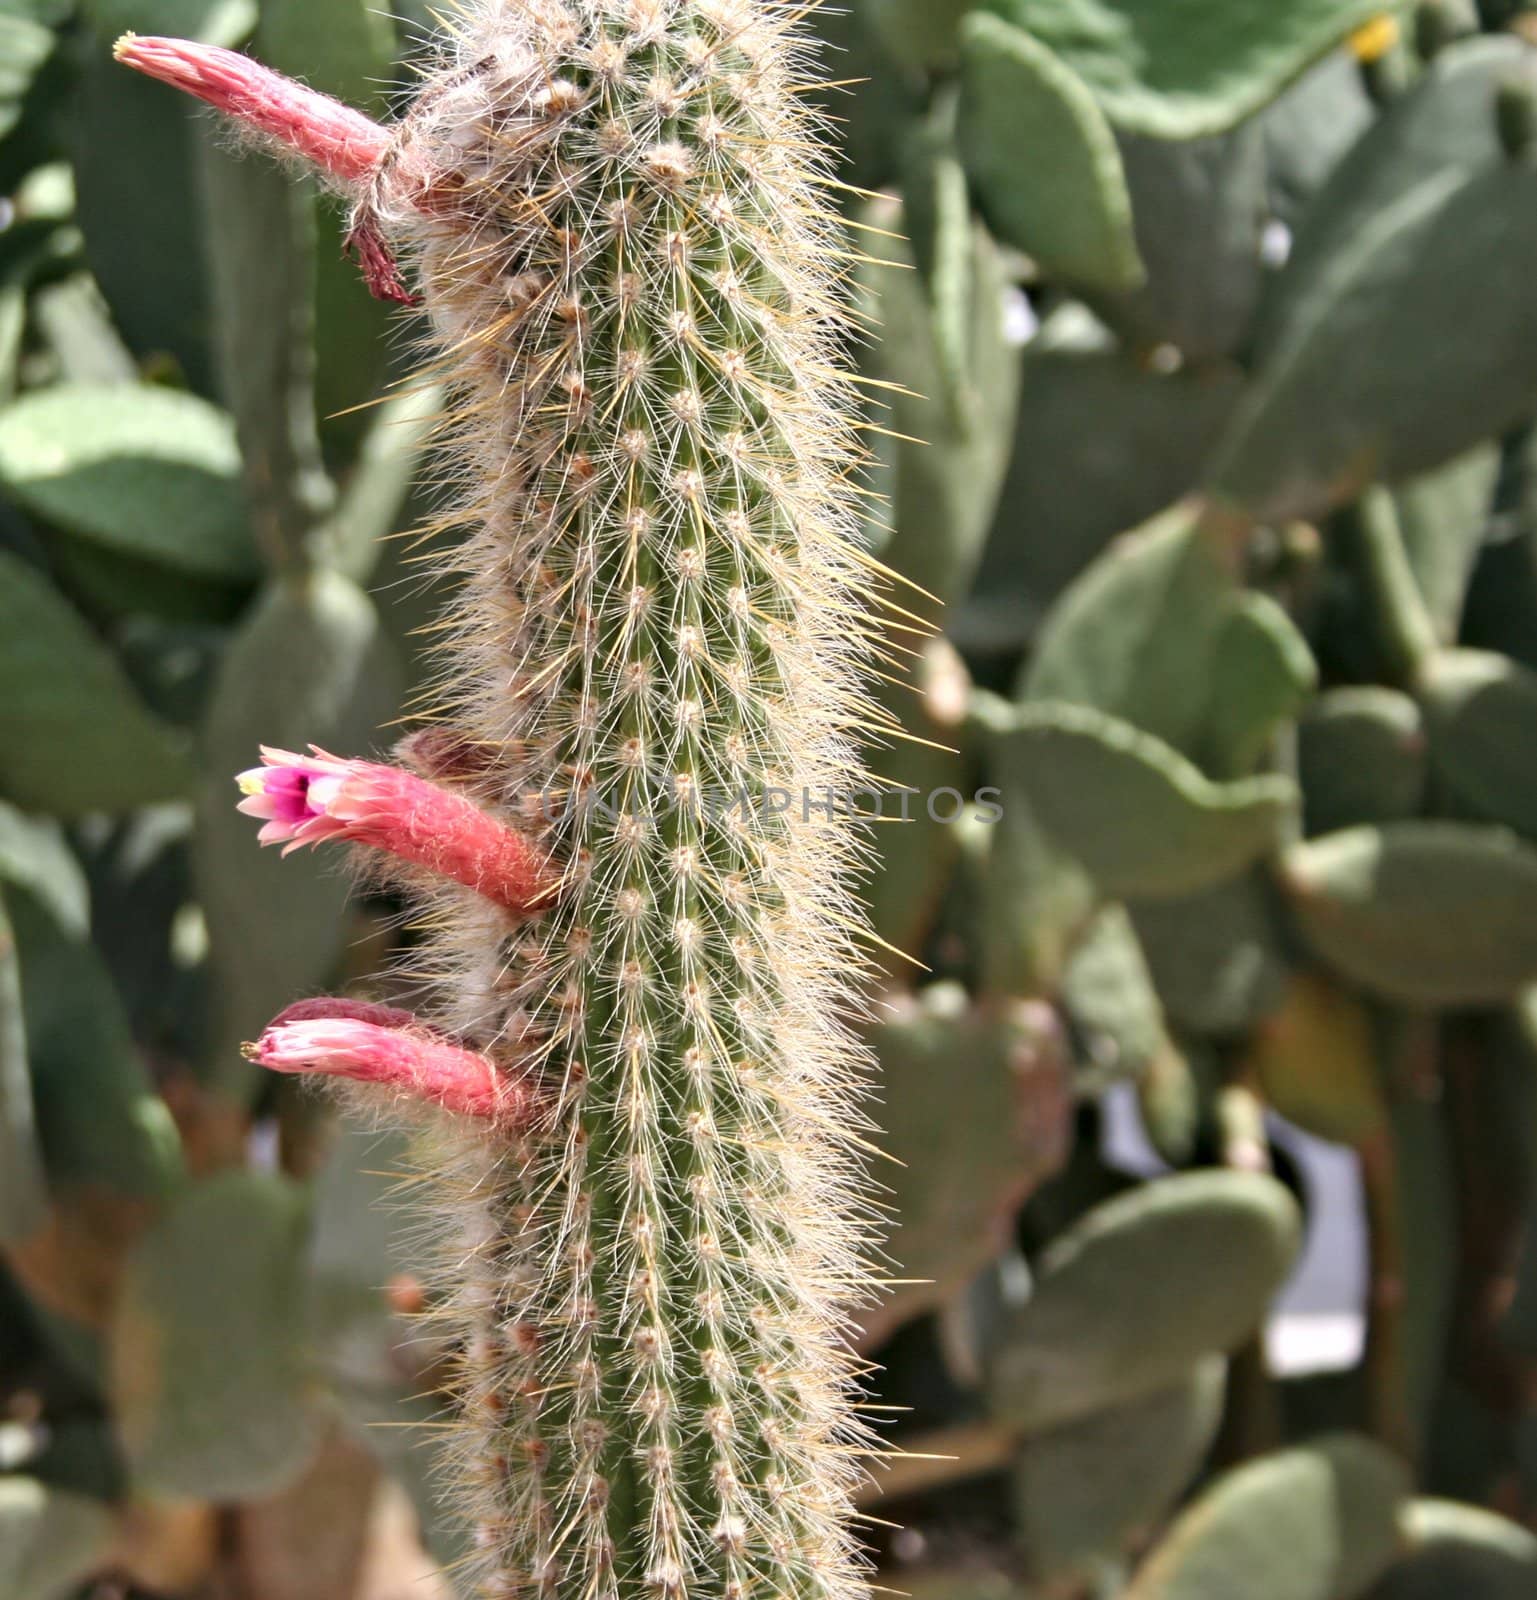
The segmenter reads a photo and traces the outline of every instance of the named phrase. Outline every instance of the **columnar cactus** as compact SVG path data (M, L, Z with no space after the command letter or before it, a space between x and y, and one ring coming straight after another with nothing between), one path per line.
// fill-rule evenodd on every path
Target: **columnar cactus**
M915 678L875 693L920 744L879 757L889 821L861 883L882 962L879 1014L854 1019L878 1062L898 1292L863 1310L854 1340L900 1460L860 1492L882 1585L938 1600L989 1589L1024 1600L1389 1600L1537 1595L1537 1307L1537 169L1537 0L803 0L536 0L455 0L447 49L391 126L256 65L250 52L362 106L399 71L401 32L378 0L270 0L236 5L0 0L0 1560L6 1600L108 1589L160 1595L363 1593L411 1565L384 1494L416 1493L423 1544L457 1594L668 1600L667 1590L784 1600L858 1585L844 1502L859 1450L839 1318L860 1294L859 1055L835 1030L853 990L856 918L838 885L850 821L823 809L854 737L883 727L852 681L945 607ZM1299 1244L1342 1237L1299 1130L1349 1148L1364 1194L1363 1338L1351 1371L1294 1381ZM120 53L326 175L330 195L215 149L170 94L109 68L100 26L194 12L204 44L129 39ZM816 206L833 181L802 118L798 25L835 47L860 256ZM849 397L836 376L838 262L856 261L865 376L893 438L857 494ZM344 241L445 379L380 404L384 320L337 257ZM436 416L457 508L417 546L394 541ZM462 539L434 696L415 571ZM418 1132L420 1176L396 1133L329 1129L295 1074ZM437 1194L435 1288L374 1208ZM863 623L860 544L925 595L879 628ZM1127 1089L1169 1174L1130 1184L1120 1158ZM423 1416L458 1461L445 1507L420 1494ZM388 892L356 894L298 847L343 843ZM376 993L361 984L406 912L410 955ZM424 720L385 760L369 759L407 691ZM1413 1496L1447 1484L1517 1520ZM844 495L876 507L855 539L839 523Z
M119 55L212 98L321 160L360 191L354 236L379 287L396 292L391 246L414 259L440 376L454 394L447 432L465 527L430 734L409 748L422 777L380 784L376 767L275 754L243 783L271 841L348 836L407 858L427 935L418 970L434 1029L354 1014L278 1019L256 1058L418 1090L455 1113L430 1135L449 1231L444 1292L462 1336L461 1414L453 1449L476 1526L486 1595L794 1597L849 1594L859 1581L847 1510L858 1457L842 1319L866 1281L858 1161L860 1049L844 1026L861 960L846 876L854 828L836 798L855 787L864 576L852 539L853 405L838 362L840 236L811 114L800 6L769 0L477 0L386 144L319 97L275 86L247 61L152 41L126 41ZM506 890L518 836L550 866ZM367 821L339 803L369 789ZM484 1061L510 1090L485 1094Z

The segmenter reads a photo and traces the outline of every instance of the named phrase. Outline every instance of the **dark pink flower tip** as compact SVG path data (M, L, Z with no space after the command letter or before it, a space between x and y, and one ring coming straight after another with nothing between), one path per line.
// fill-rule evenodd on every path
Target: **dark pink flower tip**
M276 1072L339 1077L400 1092L455 1113L520 1125L529 1119L532 1099L525 1085L501 1074L487 1058L432 1031L402 1012L341 1000L305 1001L281 1014L245 1052L250 1059ZM382 1023L359 1013L383 1015Z
M435 725L418 729L399 740L392 753L403 765L430 780L473 782L488 778L493 769L493 750L461 731L448 726Z
M268 1024L269 1029L290 1023L320 1019L347 1019L370 1023L383 1028L400 1029L418 1026L418 1020L411 1012L377 1003L338 997L321 996L292 1003Z
M115 60L197 97L298 154L344 184L360 186L373 178L391 141L389 131L360 112L265 67L243 54L219 47L163 37L139 37L129 33L118 40L114 48Z
M314 748L309 756L263 747L263 766L240 774L237 781L245 796L237 809L264 821L259 842L283 844L285 855L298 847L336 838L377 849L451 879L513 911L525 914L548 906L558 889L559 877L545 856L521 835L488 815L469 799L395 766L336 758Z

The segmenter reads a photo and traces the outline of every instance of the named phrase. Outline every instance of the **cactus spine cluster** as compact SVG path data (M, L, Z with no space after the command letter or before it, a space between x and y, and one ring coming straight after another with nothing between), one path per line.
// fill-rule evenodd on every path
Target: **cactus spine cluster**
M388 240L414 259L440 377L452 391L449 450L462 489L439 689L413 759L537 841L562 874L552 906L522 917L450 882L422 889L432 1020L537 1091L542 1113L524 1128L458 1118L431 1158L455 1209L444 1291L463 1349L457 1460L474 1521L488 1597L708 1596L720 1600L848 1595L859 1583L848 1501L859 1458L842 1321L863 1283L868 1214L858 1183L860 1048L847 1030L859 923L846 887L853 826L827 806L856 772L864 572L852 540L854 408L838 370L840 226L828 208L796 6L747 0L499 0L467 6L447 58L429 74L360 204L359 236Z

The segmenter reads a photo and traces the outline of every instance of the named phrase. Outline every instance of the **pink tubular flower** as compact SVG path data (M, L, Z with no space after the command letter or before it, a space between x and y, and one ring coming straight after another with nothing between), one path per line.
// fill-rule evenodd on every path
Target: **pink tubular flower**
M340 1077L401 1092L459 1114L518 1124L528 1121L532 1101L525 1085L500 1075L489 1060L425 1027L407 1014L390 1008L342 1000L317 1000L298 1003L279 1015L245 1051L251 1060L276 1072Z
M369 186L381 170L393 139L390 131L353 108L269 69L239 52L185 40L125 34L114 47L115 60L192 95L305 160L355 192ZM356 206L346 248L357 256L368 290L376 297L412 306L419 301L406 287L379 227L371 201L363 200Z
M550 904L559 882L547 859L521 835L492 818L466 798L397 767L334 757L313 747L311 756L262 747L263 766L240 774L237 781L245 797L237 809L265 821L258 837L262 844L283 843L285 855L301 846L335 838L377 849L460 883L513 912L528 913Z
M389 131L360 112L265 67L243 54L219 47L163 37L140 37L130 33L119 39L114 48L115 60L197 97L297 153L344 184L361 185L374 176L390 143Z

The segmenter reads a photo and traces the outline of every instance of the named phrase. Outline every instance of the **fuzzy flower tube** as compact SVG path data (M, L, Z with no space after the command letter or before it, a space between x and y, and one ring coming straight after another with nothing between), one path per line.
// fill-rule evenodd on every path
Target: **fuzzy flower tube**
M332 838L363 845L460 883L511 911L526 913L539 908L558 892L558 876L548 859L524 834L497 821L465 797L392 765L334 758L316 749L308 756L263 747L263 765L239 775L237 782L245 796L236 809L264 820L258 842L283 844L285 853Z
M296 1002L271 1022L258 1041L246 1048L251 1059L272 1070L343 1078L392 1090L466 1116L526 1121L534 1114L529 1087L519 1076L500 1072L491 1060L423 1027L412 1014L380 1005L340 1000Z
M862 1048L848 1030L864 962L849 888L856 826L833 797L861 790L856 734L874 717L859 684L872 633L854 530L855 407L840 365L842 232L823 197L833 185L805 99L815 65L798 27L807 7L773 0L467 0L449 46L398 125L369 133L344 109L238 58L160 40L124 40L120 58L190 90L321 165L355 195L354 239L380 293L411 277L432 325L433 372L454 394L447 448L464 486L454 602L429 750L450 753L424 774L275 751L241 781L266 838L288 846L338 837L404 862L432 933L420 970L436 998L429 1024L357 1014L332 1001L279 1019L252 1051L273 1068L366 1080L431 1102L432 1164L451 1230L440 1289L464 1351L453 1455L478 1542L481 1594L571 1600L846 1600L864 1589L849 1505L866 1442L855 1422L846 1315L868 1292L872 1209L862 1195Z

